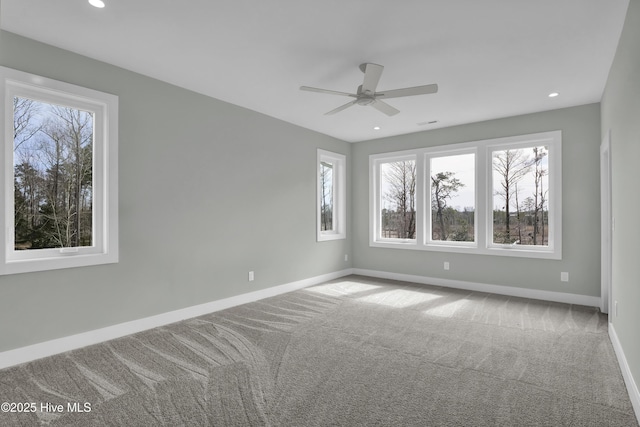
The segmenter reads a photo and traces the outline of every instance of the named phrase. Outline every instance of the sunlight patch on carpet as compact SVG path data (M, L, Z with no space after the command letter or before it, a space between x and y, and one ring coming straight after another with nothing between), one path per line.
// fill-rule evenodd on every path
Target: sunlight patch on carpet
M432 293L415 291L404 289L396 289L394 290L386 291L373 294L358 298L359 301L378 304L398 308L404 308L431 301L441 298L443 296Z
M334 296L339 296L352 295L357 293L370 291L381 288L380 286L349 281L339 281L341 282L330 283L323 285L314 286L306 289L309 291L325 295Z

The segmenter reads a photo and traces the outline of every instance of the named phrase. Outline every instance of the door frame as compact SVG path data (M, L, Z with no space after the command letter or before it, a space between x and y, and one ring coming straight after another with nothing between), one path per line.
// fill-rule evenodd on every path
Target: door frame
M611 162L611 151L610 130L608 130L603 139L600 148L600 180L601 212L601 299L600 310L604 313L611 313L613 296L612 295L612 239L614 223L612 212L612 185ZM613 316L609 316L609 321L611 321Z

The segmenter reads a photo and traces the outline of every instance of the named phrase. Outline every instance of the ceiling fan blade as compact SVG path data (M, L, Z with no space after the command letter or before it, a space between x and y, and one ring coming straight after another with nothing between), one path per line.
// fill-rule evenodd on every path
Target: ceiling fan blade
M332 115L346 109L347 108L353 105L358 101L356 100L355 100L348 103L334 109L324 114L327 115Z
M378 100L376 100L376 101L370 104L369 105L385 114L389 116L393 116L399 113L400 111L388 104L382 101Z
M300 86L299 90L314 92L328 94L346 96L353 97L357 97L357 95L344 92L335 91L305 86Z
M364 77L364 81L362 85L362 92L367 92L374 93L376 89L382 73L384 68L383 66L376 64L366 63L364 69L365 76Z
M427 94L436 93L438 90L438 84L432 84L430 85L426 85L399 89L384 91L375 94L375 98L387 98L385 99L410 96Z

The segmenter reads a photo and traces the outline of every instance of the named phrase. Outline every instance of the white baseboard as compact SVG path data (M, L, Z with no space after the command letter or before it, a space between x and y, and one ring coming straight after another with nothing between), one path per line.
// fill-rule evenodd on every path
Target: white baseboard
M294 282L231 297L127 322L6 351L0 353L0 369L16 365L124 336L187 319L289 292L352 274L432 285L512 296L599 307L601 298L580 295L520 288L437 278L371 270L350 268Z
M0 369L6 368L49 356L91 345L194 317L278 295L293 291L348 275L353 273L352 269L343 270L289 283L239 295L152 316L52 340L6 351L0 353Z
M622 373L630 398L633 407L638 421L640 424L640 393L637 385L632 375L624 352L614 327L612 323L609 323L609 336L619 363Z
M417 283L474 291L519 297L572 304L599 307L600 305L600 297L596 297L574 294L505 286L464 281L396 273L354 268L352 273L366 276Z

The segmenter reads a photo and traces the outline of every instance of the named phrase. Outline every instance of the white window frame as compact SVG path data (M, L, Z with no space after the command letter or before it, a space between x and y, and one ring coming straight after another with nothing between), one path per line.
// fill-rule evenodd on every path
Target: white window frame
M369 156L369 193L370 197L369 242L370 247L420 250L547 259L562 259L562 137L560 130L540 133L423 148L389 153L374 154ZM549 186L550 190L549 209L549 246L515 245L494 244L492 236L493 230L493 207L492 152L513 148L527 148L541 145L548 146L549 160ZM475 203L475 242L452 242L432 241L431 236L430 173L430 158L471 153L475 153L475 186L476 190ZM413 157L418 158L416 176L416 205L419 209L416 213L416 240L409 242L383 238L379 235L380 177L380 164Z
M332 240L346 239L346 156L341 154L321 149L317 149L317 172L316 176L317 186L316 198L317 204L317 242ZM332 185L333 197L332 230L321 230L321 224L322 220L321 215L321 200L322 194L321 165L324 162L333 164Z
M474 242L468 242L447 241L433 240L432 237L431 226L433 222L432 216L431 199L431 159L436 158L470 154L474 154L474 166L475 172L474 181L477 181L478 158L477 147L472 147L461 146L455 149L448 148L441 151L428 151L424 153L425 187L429 191L425 193L425 203L423 207L426 216L425 231L424 239L427 246L433 247L452 248L477 248L478 236L478 211L477 207L478 203L478 187L477 182L474 182L475 189L474 208Z
M0 66L0 122L3 127L4 149L0 150L0 162L5 170L1 175L0 198L5 203L0 210L0 236L4 244L0 244L0 274L11 274L104 264L118 262L118 96L7 68ZM92 246L67 248L40 249L16 251L14 247L14 181L13 100L17 96L92 112L94 116L93 163L93 178L92 185L93 197Z
M370 198L370 224L372 224L371 237L375 236L374 240L369 242L371 246L395 247L412 248L416 248L418 242L423 234L423 210L418 208L424 204L423 197L423 179L421 179L418 155L413 152L405 152L389 153L389 155L376 155L370 156L370 191L373 195ZM381 210L382 183L381 170L382 164L402 161L415 161L416 167L416 198L415 202L416 210L416 239L388 238L380 236L382 217L381 219L382 208Z
M548 146L548 152L549 188L552 192L548 201L549 205L548 227L549 231L548 246L519 245L499 244L493 243L493 217L487 222L490 226L486 230L486 246L489 252L502 251L513 252L517 256L534 256L540 258L561 259L562 215L562 202L561 131L552 132L508 138L501 138L487 145L488 168L487 185L489 189L487 193L489 210L493 208L493 195L495 191L493 187L492 170L493 152L514 149L532 148L538 146Z

